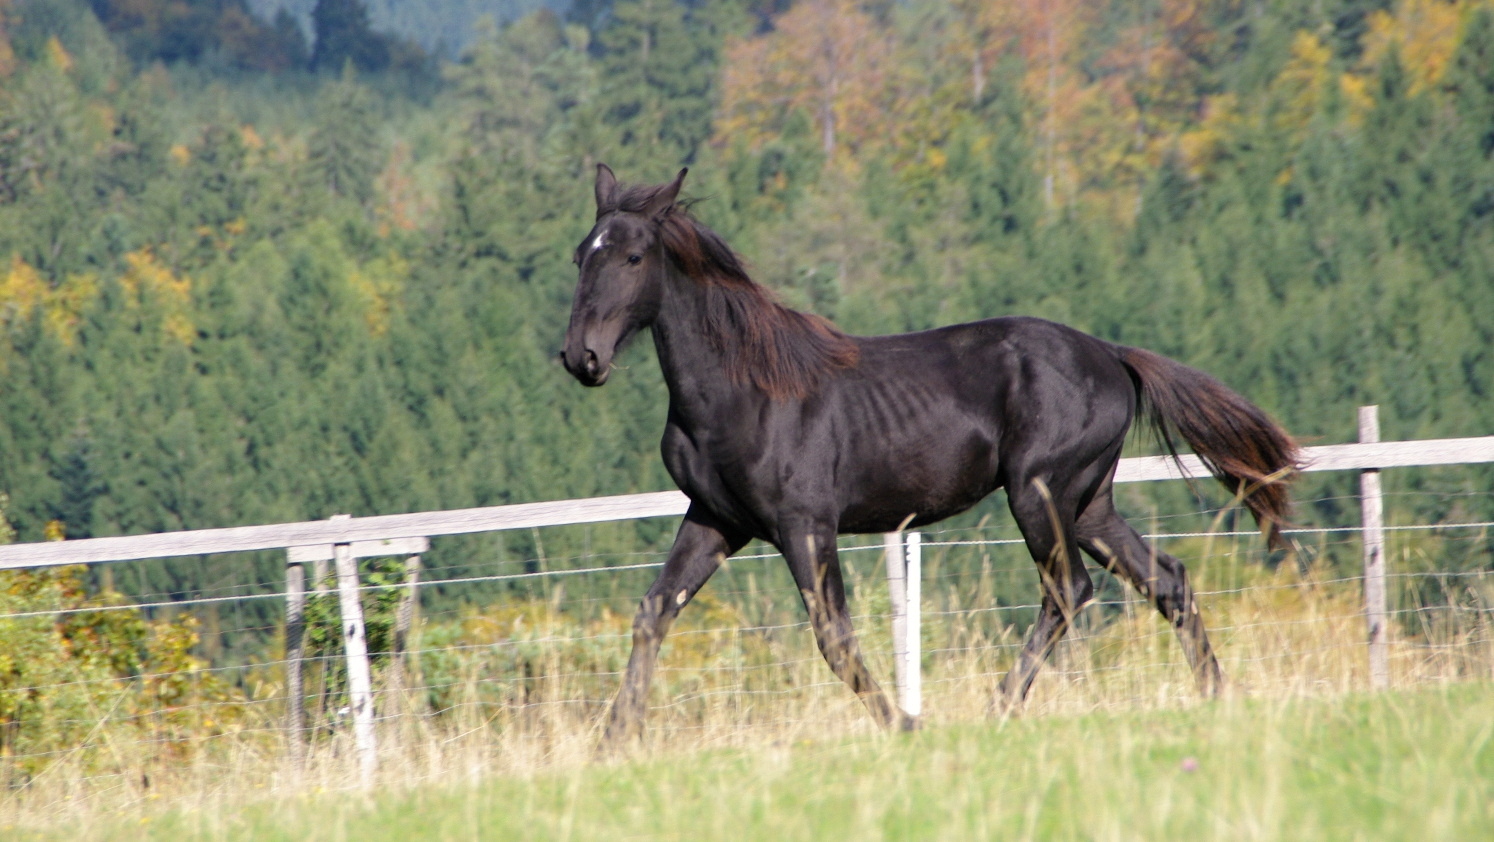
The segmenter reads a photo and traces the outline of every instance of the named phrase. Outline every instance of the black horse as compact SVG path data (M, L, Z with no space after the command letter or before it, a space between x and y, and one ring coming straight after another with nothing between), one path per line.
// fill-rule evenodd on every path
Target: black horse
M618 351L641 329L650 326L670 398L661 454L672 477L691 502L667 561L639 607L633 627L633 650L607 726L608 744L641 735L648 688L662 639L676 615L726 559L756 537L780 549L799 588L823 656L883 726L913 727L916 723L891 705L864 665L847 609L836 543L837 534L886 532L959 514L1000 486L1041 575L1043 595L1039 617L1001 689L1004 706L1022 702L1040 665L1094 591L1078 550L1138 589L1174 627L1202 692L1213 695L1223 682L1184 568L1176 558L1148 547L1113 508L1112 483L1122 445L1140 404L1149 407L1151 426L1175 457L1174 436L1181 437L1252 512L1274 545L1289 509L1286 482L1298 466L1298 445L1262 411L1208 375L1148 351L1111 344L1065 326L1033 318L999 318L902 335L855 338L818 317L786 308L750 279L735 253L677 200L686 170L666 185L620 188L610 168L598 165L595 225L574 254L580 273L562 359L568 371L587 387L606 383Z

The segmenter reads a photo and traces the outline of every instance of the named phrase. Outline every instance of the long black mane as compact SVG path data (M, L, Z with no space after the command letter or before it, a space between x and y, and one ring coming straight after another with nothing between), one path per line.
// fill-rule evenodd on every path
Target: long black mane
M737 383L749 382L775 398L801 398L814 393L825 374L855 365L860 355L855 341L823 317L794 310L782 304L771 291L752 280L738 255L715 233L690 214L690 203L681 201L669 206L654 219L666 251L676 270L699 285L706 293L704 331L726 360L728 371ZM620 192L613 207L598 210L643 213L663 188L655 186L635 186Z

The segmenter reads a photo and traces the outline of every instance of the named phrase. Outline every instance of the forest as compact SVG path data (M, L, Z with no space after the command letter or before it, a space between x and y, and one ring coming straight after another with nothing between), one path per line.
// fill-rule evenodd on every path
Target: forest
M902 331L1009 313L1042 316L1208 370L1257 402L1308 443L1353 441L1355 406L1380 403L1385 439L1487 435L1494 404L1494 9L1491 0L589 0L572 4L508 4L523 17L461 22L455 3L374 18L360 0L317 0L301 23L284 5L233 0L0 0L0 484L18 540L34 541L500 504L671 488L656 451L666 403L649 342L637 342L606 390L581 390L556 363L575 277L571 251L590 226L594 165L604 160L626 181L661 182L688 164L694 212L728 240L781 299L863 334ZM1421 521L1490 514L1487 471L1471 469L1404 481L1447 493L1411 500ZM200 560L144 564L121 590L186 598L216 586ZM514 535L439 545L433 563L457 576L476 549L532 559L537 537ZM595 556L668 546L669 524L641 521L587 546ZM1305 478L1300 492L1328 517L1340 514L1325 478ZM261 582L275 581L277 559L260 558ZM439 31L469 34L459 52Z

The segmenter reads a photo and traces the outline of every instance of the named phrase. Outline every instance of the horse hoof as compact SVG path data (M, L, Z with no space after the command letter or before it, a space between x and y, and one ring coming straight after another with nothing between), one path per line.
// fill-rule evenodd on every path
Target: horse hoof
M609 727L598 744L594 753L595 759L600 760L622 758L632 755L643 745L643 733L641 728Z
M987 715L991 718L1007 719L1020 717L1024 705L1021 700L1015 701L1003 694L995 697L987 707Z
M914 732L922 729L922 717L900 714L897 725L900 732Z
M615 760L624 760L636 754L641 747L642 743L641 737L615 739L604 737L598 744L593 755L594 760L600 762Z

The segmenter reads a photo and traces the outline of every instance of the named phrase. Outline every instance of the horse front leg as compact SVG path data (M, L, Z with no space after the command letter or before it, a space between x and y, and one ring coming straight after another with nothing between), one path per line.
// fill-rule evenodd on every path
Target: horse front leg
M866 667L848 610L833 527L801 531L786 537L780 547L801 594L820 650L833 672L852 689L879 725L886 729L915 730L918 722L892 704Z
M633 623L633 646L619 692L611 707L601 747L606 752L642 738L649 689L663 638L681 609L689 602L725 559L745 546L746 538L717 524L693 505L686 515L664 567L641 601Z

